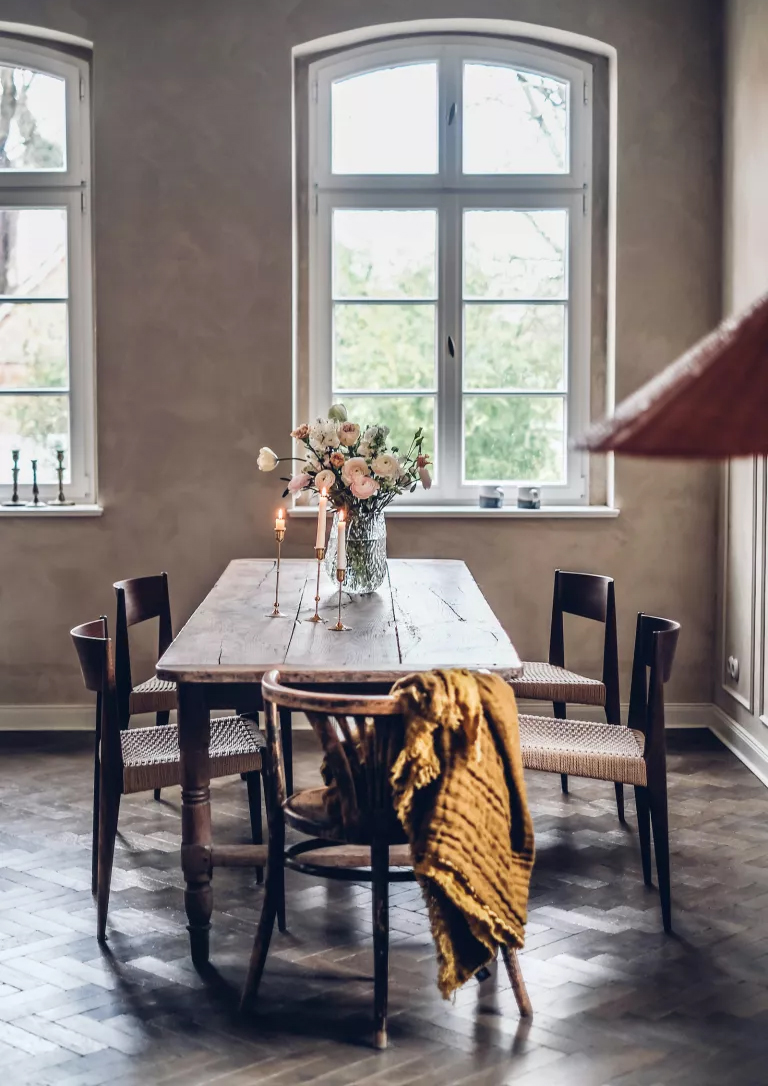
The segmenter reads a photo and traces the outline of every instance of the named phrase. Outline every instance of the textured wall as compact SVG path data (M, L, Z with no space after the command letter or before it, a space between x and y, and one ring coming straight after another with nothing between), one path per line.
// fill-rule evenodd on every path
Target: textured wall
M737 311L768 290L768 20L768 5L762 0L731 0L728 8L725 113L724 306L727 313ZM763 720L768 712L768 633L761 606L767 586L765 529L768 518L766 461L739 460L727 466L728 484L724 489L724 515L721 534L722 567L721 571L722 599L715 700L768 755L768 734ZM739 660L739 675L735 678L726 672L725 661L731 656ZM732 738L743 751L745 737L737 732Z
M177 620L186 616L231 557L272 553L269 517L276 500L275 479L256 474L254 453L260 444L285 447L291 412L291 47L297 43L367 23L468 15L466 0L259 0L0 0L0 18L59 28L94 40L95 194L100 484L106 514L99 520L0 520L0 703L84 701L66 629L111 607L113 578L167 568ZM715 0L474 0L472 15L540 22L594 36L619 48L618 396L628 393L707 330L719 314L720 4ZM714 564L714 484L708 468L619 463L616 488L623 515L616 521L391 521L390 553L465 558L523 655L539 655L546 650L552 573L556 565L610 573L617 577L622 660L627 671L636 609L668 614L685 624L671 700L710 700ZM311 525L292 522L287 553L307 554Z

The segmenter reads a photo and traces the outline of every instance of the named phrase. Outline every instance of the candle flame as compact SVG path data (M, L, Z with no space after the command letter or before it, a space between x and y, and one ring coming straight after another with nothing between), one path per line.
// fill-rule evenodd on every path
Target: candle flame
M321 492L321 496L323 497L327 497L327 491L325 487L323 487Z
M283 519L284 517L284 513L283 509L279 509L278 511L277 518L279 519Z
M345 518L343 510L339 512L339 524L343 524L345 520Z

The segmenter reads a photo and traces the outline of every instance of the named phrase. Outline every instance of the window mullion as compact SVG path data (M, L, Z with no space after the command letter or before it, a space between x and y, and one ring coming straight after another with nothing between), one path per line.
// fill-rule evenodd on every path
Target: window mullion
M450 499L458 497L461 475L461 337L460 304L460 238L459 199L452 195L444 195L440 202L440 284L438 362L438 475L441 494ZM449 349L449 336L453 346L453 355Z

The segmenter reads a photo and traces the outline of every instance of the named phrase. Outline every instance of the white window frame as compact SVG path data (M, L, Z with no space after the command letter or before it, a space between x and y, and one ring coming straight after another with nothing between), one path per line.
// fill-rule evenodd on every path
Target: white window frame
M460 209L464 208L563 208L569 211L567 383L566 440L586 427L590 414L591 266L592 224L592 65L550 49L501 38L426 35L393 43L370 44L322 59L309 66L309 378L308 399L310 419L326 414L332 393L331 221L334 208L435 208L439 214L438 253L439 285L436 417L438 481L431 491L402 496L398 503L477 505L480 483L462 483L462 329ZM569 173L541 175L465 175L461 173L462 64L474 60L485 60L564 80L569 83ZM331 171L331 86L338 79L397 64L431 61L438 63L438 127L439 173L430 175L334 175ZM589 503L588 454L568 448L566 484L541 484L542 505L584 505ZM455 358L446 349L449 334L455 343ZM449 107L456 103L454 119L449 130Z
M68 235L68 325L70 422L69 481L64 488L67 498L81 504L94 504L97 499L95 421L95 379L91 223L91 139L89 65L85 60L41 45L20 42L0 34L0 65L27 68L63 78L66 89L66 165L60 169L0 171L0 208L7 210L29 208L61 208L67 211ZM58 491L57 484L40 484L41 499L54 498ZM0 483L0 498L7 501L12 489L10 483ZM4 395L18 394L27 390L9 389ZM8 475L8 465L3 465L3 476ZM26 483L19 486L22 491L29 488ZM22 479L29 473L25 464Z

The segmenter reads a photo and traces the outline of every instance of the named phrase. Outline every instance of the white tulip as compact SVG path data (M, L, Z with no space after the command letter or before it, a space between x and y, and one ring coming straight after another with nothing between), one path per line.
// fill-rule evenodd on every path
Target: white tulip
M279 459L276 453L268 447L262 447L259 451L257 462L259 470L268 472L274 470L277 465Z

